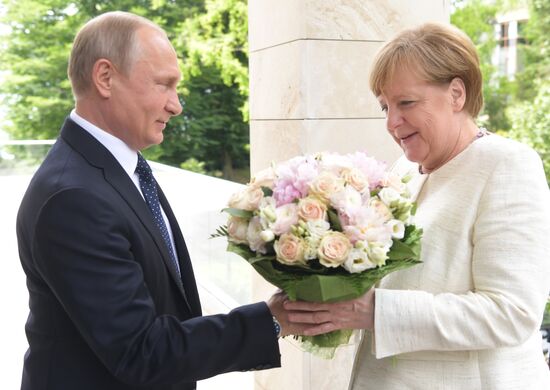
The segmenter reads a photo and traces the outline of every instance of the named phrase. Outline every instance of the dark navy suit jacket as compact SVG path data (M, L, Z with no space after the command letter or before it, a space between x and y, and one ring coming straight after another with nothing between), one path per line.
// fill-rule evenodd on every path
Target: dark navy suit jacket
M17 220L17 232L21 262L27 277L30 312L26 326L29 348L25 356L22 390L53 389L58 390L195 389L195 381L229 371L280 367L280 356L271 315L265 302L239 307L226 315L202 316L193 270L182 234L172 211L160 187L159 197L172 229L182 272L180 279L170 260L167 248L139 191L111 153L86 131L67 118L58 140L33 178L21 204Z

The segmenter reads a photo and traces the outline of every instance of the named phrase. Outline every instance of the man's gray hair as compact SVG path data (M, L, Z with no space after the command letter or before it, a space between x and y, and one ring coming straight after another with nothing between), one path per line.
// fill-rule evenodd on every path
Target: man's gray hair
M69 60L68 75L72 85L73 93L77 98L86 92L91 87L93 67L97 60L104 58L112 62L118 71L124 74L128 74L139 52L139 43L135 38L137 29L146 26L151 27L166 34L160 27L144 17L125 12L117 11L102 14L88 21L80 30L74 40Z

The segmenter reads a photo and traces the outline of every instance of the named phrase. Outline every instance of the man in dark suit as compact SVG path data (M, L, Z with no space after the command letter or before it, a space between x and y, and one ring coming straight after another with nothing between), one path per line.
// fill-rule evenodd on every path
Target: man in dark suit
M26 326L29 348L25 356L22 384L23 390L50 389L60 390L195 389L197 380L234 370L264 369L281 366L277 339L282 325L282 334L300 333L300 329L288 323L282 307L283 296L277 293L269 301L240 307L226 315L202 316L191 262L178 224L162 191L157 185L139 151L162 141L166 121L183 111L175 91L180 78L176 54L162 29L146 19L127 13L113 12L92 19L78 33L72 49L68 71L76 101L76 107L65 121L59 138L32 180L22 202L17 219L19 250L30 296L30 313Z

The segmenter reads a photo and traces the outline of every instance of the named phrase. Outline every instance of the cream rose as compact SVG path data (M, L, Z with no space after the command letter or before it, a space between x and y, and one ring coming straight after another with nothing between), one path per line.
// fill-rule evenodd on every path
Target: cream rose
M331 195L343 189L344 185L343 180L335 175L336 174L326 171L318 175L315 179L311 184L310 189L310 193L318 197L322 200L328 202Z
M363 193L369 190L369 182L367 176L362 173L359 169L355 168L347 169L342 171L341 175L344 180L348 184L356 190L361 193Z
M346 260L352 248L352 244L345 234L338 232L330 232L322 237L318 250L318 256L321 264L327 267L335 268L343 264Z
M380 200L374 197L370 199L368 204L370 208L374 209L377 214L384 220L384 222L388 221L393 218L392 212L391 211L387 205Z
M312 197L305 197L307 198L300 199L298 205L298 216L305 221L320 220L325 220L326 218L327 209L325 205L317 199Z
M235 193L231 196L228 203L229 207L245 210L253 211L258 208L262 199L264 195L261 188L255 188L248 185L245 190Z
M251 180L250 185L255 188L259 188L264 187L272 188L276 178L276 174L272 166L268 168L263 170L257 173Z
M232 216L228 219L227 228L229 239L229 241L239 244L243 243L244 244L248 244L247 240L248 226L248 221L245 219Z
M276 259L280 262L284 264L290 265L301 264L305 263L304 253L305 247L303 239L292 234L286 233L281 236L274 244L274 249L276 253Z

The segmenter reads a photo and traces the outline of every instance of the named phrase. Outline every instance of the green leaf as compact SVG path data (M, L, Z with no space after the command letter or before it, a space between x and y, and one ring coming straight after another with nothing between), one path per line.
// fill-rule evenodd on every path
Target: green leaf
M264 197L268 197L273 195L273 191L272 189L268 187L262 186L261 188L263 192L264 196Z
M229 214L234 217L242 218L248 220L250 220L253 216L253 212L251 211L234 208L225 208L221 210L221 211Z
M341 222L337 213L333 208L328 208L327 213L332 230L338 231L341 232L343 231L341 224Z
M404 260L409 259L415 257L415 252L410 246L405 244L398 240L394 239L389 253L388 254L388 258L391 260Z
M224 225L216 229L216 233L215 234L211 234L209 238L211 239L214 238L223 237L227 237L228 235L227 227L228 226Z

